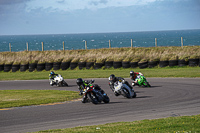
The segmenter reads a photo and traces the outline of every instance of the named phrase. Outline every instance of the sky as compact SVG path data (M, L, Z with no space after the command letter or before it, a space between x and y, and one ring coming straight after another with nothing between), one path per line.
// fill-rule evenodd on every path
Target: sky
M96 33L119 32L153 31L172 30L200 29L200 0L0 0L0 35L21 35L44 34L67 34L76 33Z

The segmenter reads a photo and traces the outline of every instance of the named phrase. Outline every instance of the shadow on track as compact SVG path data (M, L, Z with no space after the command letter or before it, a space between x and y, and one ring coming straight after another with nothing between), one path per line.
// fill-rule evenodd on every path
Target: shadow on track
M153 96L137 96L136 99L139 98L149 98Z

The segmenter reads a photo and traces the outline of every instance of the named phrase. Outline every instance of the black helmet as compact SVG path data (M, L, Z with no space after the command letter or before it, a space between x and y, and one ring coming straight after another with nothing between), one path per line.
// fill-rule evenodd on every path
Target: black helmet
M116 82L116 78L114 74L111 74L109 78L109 81L112 83Z
M130 71L130 76L133 76L134 75L134 71Z
M77 85L79 86L83 84L83 82L82 78L78 78L76 81Z
M52 71L49 73L52 75L56 74Z

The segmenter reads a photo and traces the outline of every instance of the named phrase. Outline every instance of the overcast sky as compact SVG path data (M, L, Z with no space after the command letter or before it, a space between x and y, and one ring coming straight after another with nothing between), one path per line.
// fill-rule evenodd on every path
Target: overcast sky
M16 35L39 34L58 34L81 33L93 33L116 32L150 31L167 30L197 29L200 29L200 0L0 0L0 35Z

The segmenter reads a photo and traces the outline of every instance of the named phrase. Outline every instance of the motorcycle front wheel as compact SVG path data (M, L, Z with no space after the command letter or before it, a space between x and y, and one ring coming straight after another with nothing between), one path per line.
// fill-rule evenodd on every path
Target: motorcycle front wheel
M56 85L59 87L63 86L62 85L62 82L60 82Z
M87 96L90 101L94 104L98 104L98 100L97 100L96 96L92 95L94 94L88 93L87 92Z

